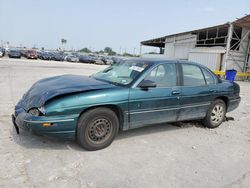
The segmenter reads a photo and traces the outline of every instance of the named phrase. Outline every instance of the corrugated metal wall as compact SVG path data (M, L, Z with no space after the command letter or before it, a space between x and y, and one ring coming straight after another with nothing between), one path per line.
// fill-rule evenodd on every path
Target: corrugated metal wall
M196 41L196 36L191 34L186 34L182 35L169 37L166 38L165 45L165 56L168 58L184 59L188 59L188 55L191 50L195 47Z
M212 70L219 70L220 64L221 54L219 53L211 53L195 52L191 52L190 51L188 60L194 62L202 64L202 65L206 66Z

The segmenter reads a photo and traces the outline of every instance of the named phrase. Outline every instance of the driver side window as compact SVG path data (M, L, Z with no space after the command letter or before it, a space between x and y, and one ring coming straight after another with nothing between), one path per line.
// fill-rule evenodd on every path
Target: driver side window
M157 87L169 87L176 86L176 69L175 64L161 64L156 67L146 76L144 80L148 80L152 81L156 83Z

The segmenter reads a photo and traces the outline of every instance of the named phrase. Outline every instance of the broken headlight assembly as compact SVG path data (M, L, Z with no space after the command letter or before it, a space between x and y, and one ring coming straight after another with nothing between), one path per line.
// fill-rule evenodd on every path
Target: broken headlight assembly
M32 108L28 110L28 113L34 116L43 116L45 114L45 110L44 107L39 107L41 108Z

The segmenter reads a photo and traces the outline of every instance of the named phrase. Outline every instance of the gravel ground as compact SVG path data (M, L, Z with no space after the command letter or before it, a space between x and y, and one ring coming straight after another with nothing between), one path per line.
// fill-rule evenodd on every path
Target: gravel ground
M92 152L85 151L74 142L64 141L38 136L26 132L16 135L10 117L15 104L26 90L36 81L42 78L64 74L74 74L89 75L104 68L104 66L58 62L50 62L35 60L0 58L0 65L0 187L106 187L204 187L250 187L250 82L240 82L242 101L239 108L227 115L234 117L234 121L224 122L219 128L211 130L203 127L197 122L178 123L178 126L171 124L155 125L119 133L117 137L111 146L103 150Z

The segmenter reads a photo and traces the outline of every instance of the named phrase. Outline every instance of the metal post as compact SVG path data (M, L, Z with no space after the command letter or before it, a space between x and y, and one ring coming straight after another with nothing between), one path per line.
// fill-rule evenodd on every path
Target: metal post
M140 57L142 53L142 44L140 44Z
M243 68L243 72L247 72L247 67L248 69L247 65L248 61L248 54L250 54L250 36L249 34L248 41L247 49L246 53L247 51L244 64Z
M226 48L226 52L225 56L224 60L225 58L224 63L224 72L227 68L227 62L229 58L229 54L231 41L233 32L233 25L231 22L229 25L228 32L227 41Z

